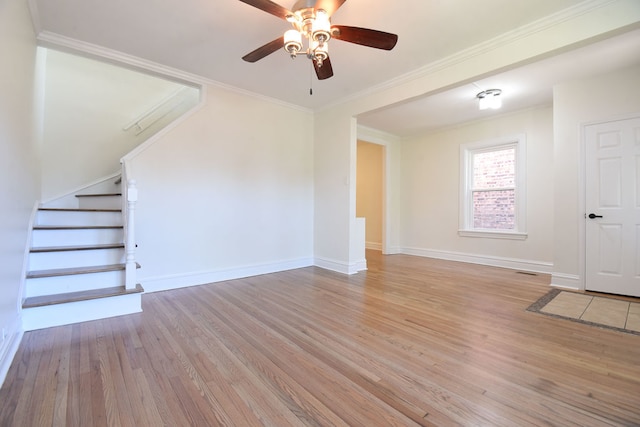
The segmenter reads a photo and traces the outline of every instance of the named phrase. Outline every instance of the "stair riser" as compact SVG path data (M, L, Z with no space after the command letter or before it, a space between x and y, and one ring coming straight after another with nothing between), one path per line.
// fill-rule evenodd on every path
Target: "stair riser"
M38 211L36 219L36 225L41 225L45 226L49 225L58 226L95 226L122 225L122 216L121 212L92 212L70 211Z
M32 233L32 247L70 246L83 245L92 245L118 243L123 243L123 228L113 228L111 229L90 229L68 230L41 230L35 229Z
M78 204L81 209L122 209L122 204L121 196L98 196L96 197L78 197Z
M114 287L124 285L125 281L125 274L123 270L113 271L84 274L35 278L26 279L25 298L47 295L75 292Z
M91 250L69 251L56 252L30 253L29 260L29 271L79 267L90 266L109 265L123 263L125 258L123 249L101 249L99 250Z
M141 312L141 294L122 295L113 297L38 307L22 309L23 329L27 331L105 318Z

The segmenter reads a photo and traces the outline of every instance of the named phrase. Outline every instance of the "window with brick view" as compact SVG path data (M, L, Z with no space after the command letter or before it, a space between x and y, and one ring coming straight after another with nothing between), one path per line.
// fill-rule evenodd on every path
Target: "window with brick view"
M459 235L471 237L486 237L516 239L526 239L525 220L525 168L526 138L523 134L493 140L462 144L460 152L461 156L460 221Z

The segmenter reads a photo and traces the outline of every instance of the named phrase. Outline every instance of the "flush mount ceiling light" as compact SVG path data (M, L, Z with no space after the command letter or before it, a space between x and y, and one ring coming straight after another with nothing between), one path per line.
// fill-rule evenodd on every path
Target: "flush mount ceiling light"
M497 109L501 108L502 104L501 93L503 92L499 89L489 89L481 92L476 95L476 97L478 100L479 108L480 110L493 109Z
M264 45L244 56L243 60L250 62L255 62L282 48L293 58L299 55L304 55L313 62L318 79L322 80L334 76L328 50L329 40L339 40L379 49L390 50L396 45L398 35L365 28L337 25L331 25L330 17L347 0L297 0L291 11L270 0L239 0L245 3L289 22L293 28L285 32L284 35Z

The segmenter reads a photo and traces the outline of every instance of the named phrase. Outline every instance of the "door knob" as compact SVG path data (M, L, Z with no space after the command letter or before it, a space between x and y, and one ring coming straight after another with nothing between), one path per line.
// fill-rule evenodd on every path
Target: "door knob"
M593 213L591 213L587 216L591 219L599 218L603 218L603 216L601 215L597 215Z

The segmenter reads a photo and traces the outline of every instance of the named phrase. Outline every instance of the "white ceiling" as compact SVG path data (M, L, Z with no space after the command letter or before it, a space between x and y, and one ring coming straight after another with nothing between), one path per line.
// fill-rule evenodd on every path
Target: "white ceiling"
M370 127L401 137L405 137L460 123L486 118L499 113L506 113L541 105L552 104L553 86L569 80L586 78L640 63L640 29L565 53L472 82L447 91L419 98L358 116L358 123ZM502 89L503 107L499 110L479 110L475 97L480 91L494 88Z
M237 0L39 0L30 0L36 29L43 34L65 37L109 49L309 109L318 109L416 71L444 58L527 24L580 4L583 0L413 0L391 1L371 0L348 0L332 17L332 24L366 27L398 34L398 44L393 51L377 50L336 40L330 42L330 54L334 77L321 81L316 80L310 61L302 56L292 61L284 51L278 51L255 63L242 62L241 56L278 37L289 28L289 23ZM640 62L640 35L636 32L621 37L621 47L614 47L610 40L600 51L586 49L570 53L566 60L554 58L495 76L452 90L359 117L359 123L401 136L479 117L473 98L480 89L498 87L504 90L504 111L551 101L551 85L567 78ZM293 5L277 0L278 4L288 8ZM308 95L310 83L313 87L313 96Z

